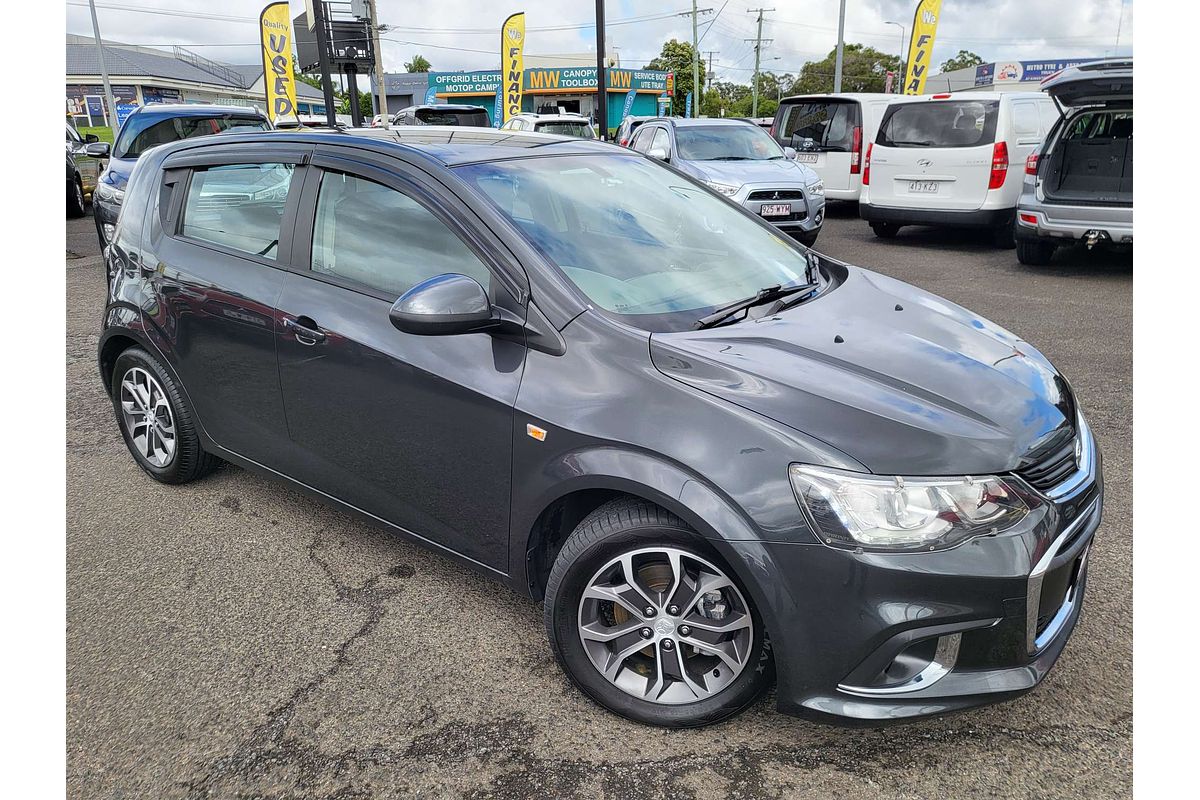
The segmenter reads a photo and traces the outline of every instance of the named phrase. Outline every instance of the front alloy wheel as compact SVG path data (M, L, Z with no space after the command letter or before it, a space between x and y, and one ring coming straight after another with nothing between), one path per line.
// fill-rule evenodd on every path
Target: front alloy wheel
M628 694L654 703L679 704L710 698L731 684L746 667L753 648L753 625L745 599L730 579L717 566L691 553L674 547L654 547L635 550L612 559L594 575L579 605L579 636L589 659L606 680Z

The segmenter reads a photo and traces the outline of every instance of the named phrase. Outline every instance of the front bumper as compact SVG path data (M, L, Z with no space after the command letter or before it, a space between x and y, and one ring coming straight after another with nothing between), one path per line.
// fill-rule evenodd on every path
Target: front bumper
M752 213L760 216L775 227L793 234L810 233L819 231L823 223L826 198L822 195L813 196L802 186L782 186L778 184L746 184L739 188L738 192L728 199L743 206ZM785 203L791 206L792 213L785 217L762 216L762 206Z
M950 550L915 554L859 553L818 544L729 542L730 553L758 586L757 596L770 632L778 676L777 702L780 711L844 725L873 725L947 713L1016 697L1034 688L1057 661L1078 620L1086 587L1088 555L1102 516L1103 492L1099 452L1092 440L1088 474L1057 489L1014 530L970 540Z

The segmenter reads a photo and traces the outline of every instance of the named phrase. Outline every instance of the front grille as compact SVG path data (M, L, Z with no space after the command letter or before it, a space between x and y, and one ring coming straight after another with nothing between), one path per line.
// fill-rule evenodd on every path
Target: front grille
M749 193L748 200L764 202L794 200L804 200L804 193L800 190L757 190Z
M794 212L788 215L778 216L762 217L763 220L773 224L801 221L807 218L807 214L803 212Z
M1076 453L1076 438L1072 437L1065 444L1034 464L1019 470L1018 474L1032 486L1043 491L1050 489L1074 473L1078 468Z

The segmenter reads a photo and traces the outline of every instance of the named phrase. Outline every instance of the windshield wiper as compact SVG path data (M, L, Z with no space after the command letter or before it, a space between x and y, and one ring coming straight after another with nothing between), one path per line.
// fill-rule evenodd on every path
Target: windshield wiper
M753 160L749 158L744 156L723 156L719 157L715 157L708 160L717 161L732 161Z
M934 142L930 140L914 141L894 140L890 144L894 146L928 147L933 146Z
M723 307L697 320L693 327L697 329L704 329L713 327L752 307L775 302L785 298L817 289L819 285L814 282L795 286L784 287L776 285L760 289L754 296L744 299Z

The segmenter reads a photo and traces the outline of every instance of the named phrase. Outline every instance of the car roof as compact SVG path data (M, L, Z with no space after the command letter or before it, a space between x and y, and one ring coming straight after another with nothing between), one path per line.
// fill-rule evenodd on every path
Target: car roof
M561 121L590 123L590 119L580 114L569 114L522 114L517 116L528 118L538 122L556 122Z
M783 103L816 99L842 100L853 101L876 100L888 98L898 100L903 99L907 96L889 93L875 92L867 92L821 93L794 94L783 98L778 102Z
M177 104L151 103L138 108L130 115L137 114L141 115L154 114L166 116L209 116L215 113L224 114L238 114L261 117L265 119L265 114L256 108L232 105L204 104Z
M466 104L419 104L402 109L395 113L401 113L404 111L412 111L429 109L433 109L441 111L482 111L486 112L486 108L482 106Z
M629 155L629 150L595 140L549 134L476 127L426 125L389 128L361 128L340 130L298 129L225 134L187 139L162 146L164 155L182 149L222 147L251 143L299 143L368 148L380 152L416 154L450 167L466 164L542 155L567 155L596 154Z
M687 118L661 117L663 121L676 127L709 126L743 126L749 124L754 124L747 119L741 118Z

